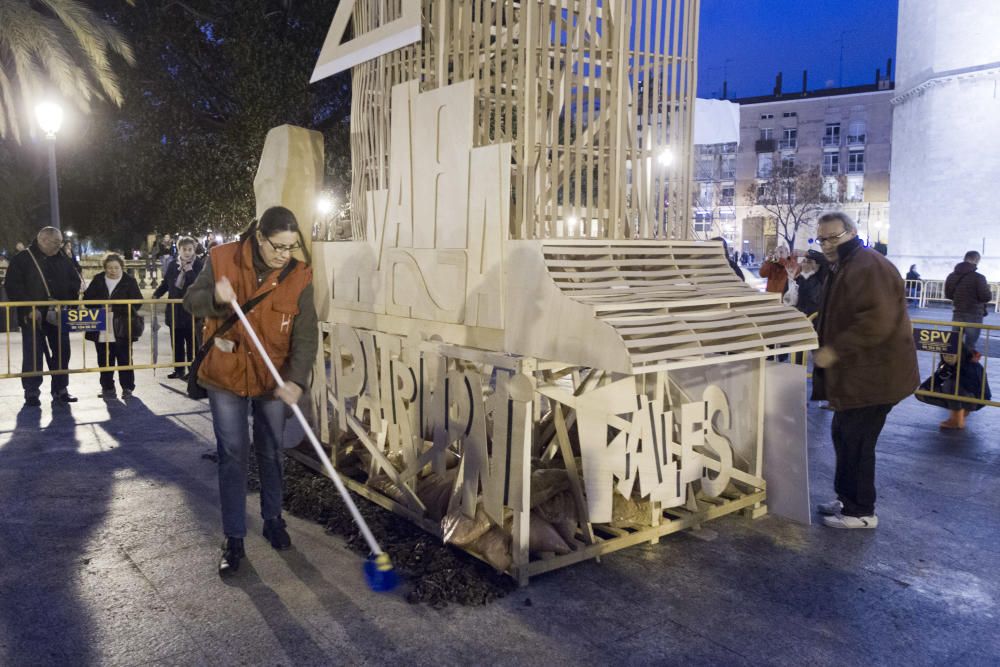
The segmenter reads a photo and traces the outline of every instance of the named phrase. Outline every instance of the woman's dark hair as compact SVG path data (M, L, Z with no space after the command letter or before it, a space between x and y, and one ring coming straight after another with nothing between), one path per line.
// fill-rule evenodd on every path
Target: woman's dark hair
M909 269L909 271L914 272L916 271L916 264L912 264Z
M240 235L240 241L253 237L255 232L259 230L264 238L269 238L279 233L288 231L295 232L298 237L307 262L311 262L305 241L294 213L290 210L281 206L274 206L269 208L261 215L260 219L252 222L245 232Z
M104 257L102 265L105 269L110 262L118 262L124 271L125 267L125 263L121 255L114 253L109 253Z

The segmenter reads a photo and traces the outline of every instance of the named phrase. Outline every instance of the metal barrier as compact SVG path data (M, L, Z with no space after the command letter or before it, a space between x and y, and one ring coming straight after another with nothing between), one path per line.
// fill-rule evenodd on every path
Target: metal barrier
M932 356L930 383L929 388L915 391L915 395L941 399L955 402L1000 407L1000 401L986 399L985 395L988 379L989 352L992 339L1000 337L1000 333L994 335L993 332L1000 332L1000 326L987 324L958 322L915 318L910 321L915 325L929 326L932 331L951 332L958 335L956 352L952 354L940 352L929 352ZM981 361L983 369L982 379L979 383L979 397L960 395L962 366L964 365L961 361L964 357L965 334L967 329L977 329L980 333L976 348L981 354ZM953 383L954 389L950 392L936 391L934 380L939 366L942 361L954 366L955 374ZM918 355L922 352L918 349Z
M176 328L162 326L167 309L173 309L174 313L183 312L181 299L140 299L136 300L0 302L0 315L6 325L3 344L0 348L0 357L6 357L0 365L0 379L19 378L97 372L170 368L184 368L190 365L189 361L175 362L173 351L178 342L175 336ZM114 306L135 307L138 314L146 316L144 327L137 341L132 341L132 318L128 317L127 332L129 341L128 364L101 366L88 363L88 348L92 357L97 357L97 352L92 343L84 338L85 331L103 331L108 322L113 322ZM24 371L22 365L24 344L39 345L46 363L63 359L63 336L68 336L70 347L68 368L57 370L34 367L39 355L31 354L33 370ZM26 339L19 315L26 308L33 308L35 315L24 318L26 325L29 321L31 339ZM191 350L196 350L200 335L200 327L196 321L191 334ZM39 309L56 311L56 323L47 322ZM113 342L105 341L95 344L104 346L104 355L107 359ZM159 349L162 343L168 360L159 361ZM53 350L47 349L53 336L57 347ZM73 348L79 343L81 354L73 354ZM15 356L12 352L15 348L20 353ZM148 353L148 363L142 363ZM164 335L165 328L170 330Z
M945 296L945 280L904 280L906 298L911 301L915 301L920 308L925 308L929 302L951 302ZM1000 283L989 283L991 294L991 301L987 304L993 306L994 312L1000 312Z

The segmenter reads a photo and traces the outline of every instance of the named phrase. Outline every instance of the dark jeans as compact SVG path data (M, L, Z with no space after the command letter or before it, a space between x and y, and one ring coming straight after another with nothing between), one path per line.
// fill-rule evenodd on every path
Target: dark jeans
M261 486L260 498L262 519L273 519L281 516L283 490L282 485L283 466L282 435L285 418L285 404L279 400L262 398L248 399L223 390L208 389L208 394L218 452L219 484L223 529L226 537L243 538L246 534L246 484L251 439L247 421L253 415L252 440L257 459Z
M974 327L966 327L963 339L963 349L976 349L976 345L981 333L981 329ZM957 322L972 323L983 323L984 316L980 313L961 312L955 311L952 316L953 321ZM954 332L959 329L953 328Z
M184 328L183 326L171 326L171 337L173 348L174 363L188 363L192 361L196 351L193 340L194 336L193 327ZM185 368L179 367L175 370L181 371L185 371Z
M103 367L132 365L131 352L131 344L127 341L117 341L109 343L95 342L98 366ZM122 388L131 391L135 390L135 374L133 370L118 370L119 382ZM108 391L114 391L114 371L102 371L99 376L102 389Z
M43 361L50 371L68 369L71 351L68 331L63 331L60 336L59 327L40 321L34 328L30 326L21 326L22 344L22 372L44 371ZM32 377L22 377L21 381L25 398L39 398L43 376ZM67 391L69 376L65 374L51 375L51 391L53 396L61 394Z
M838 498L844 504L843 514L851 516L868 516L875 513L876 492L875 487L875 450L878 437L893 406L888 404L839 411L835 412L832 422L832 438L836 454L836 467L834 485Z

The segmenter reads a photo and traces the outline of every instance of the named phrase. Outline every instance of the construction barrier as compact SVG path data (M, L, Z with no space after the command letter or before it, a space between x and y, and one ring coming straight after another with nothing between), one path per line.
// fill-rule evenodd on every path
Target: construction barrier
M905 280L905 292L908 300L915 303L920 308L925 308L931 302L951 302L945 296L945 280ZM994 312L1000 312L1000 283L989 283L991 294L991 301L987 304L993 307Z
M175 339L175 328L164 326L168 308L181 315L183 306L180 299L141 299L137 300L0 302L0 320L3 324L3 343L0 347L0 379L127 370L187 368L189 362L174 362L173 349L180 342ZM95 344L84 338L85 332L102 332L113 318L114 306L129 306L143 318L142 330L129 347L128 364L101 366L97 363ZM25 370L22 366L22 345L40 341L45 360L65 358L62 346L67 339L70 346L68 368L51 371L45 361L41 368L33 366L38 355L30 355L32 368ZM196 323L191 332L191 349L197 349L200 328ZM126 327L128 339L133 338L133 318L129 317ZM36 316L27 315L21 320L18 315L30 308L35 309ZM112 343L106 341L101 344L107 357Z

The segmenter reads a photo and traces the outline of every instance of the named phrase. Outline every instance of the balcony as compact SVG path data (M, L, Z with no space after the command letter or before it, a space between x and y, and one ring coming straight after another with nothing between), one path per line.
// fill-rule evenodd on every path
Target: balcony
M824 148L829 147L840 147L840 138L839 134L834 136L824 136L822 139L822 145Z
M782 150L792 150L796 149L797 145L797 139L782 139L779 143L779 148Z
M824 164L822 168L822 174L826 176L834 175L838 175L840 172L838 164L830 165Z
M731 180L735 179L735 169L727 169L723 168L721 172L721 180Z
M721 196L719 202L720 206L734 206L734 196Z
M758 139L755 143L755 153L773 153L776 149L776 140L772 138L773 139Z
M852 174L857 174L864 173L864 164L863 163L859 164L849 164L847 169L847 173Z
M852 146L863 145L866 143L866 134L861 134L859 135L849 135L847 139L848 146Z

